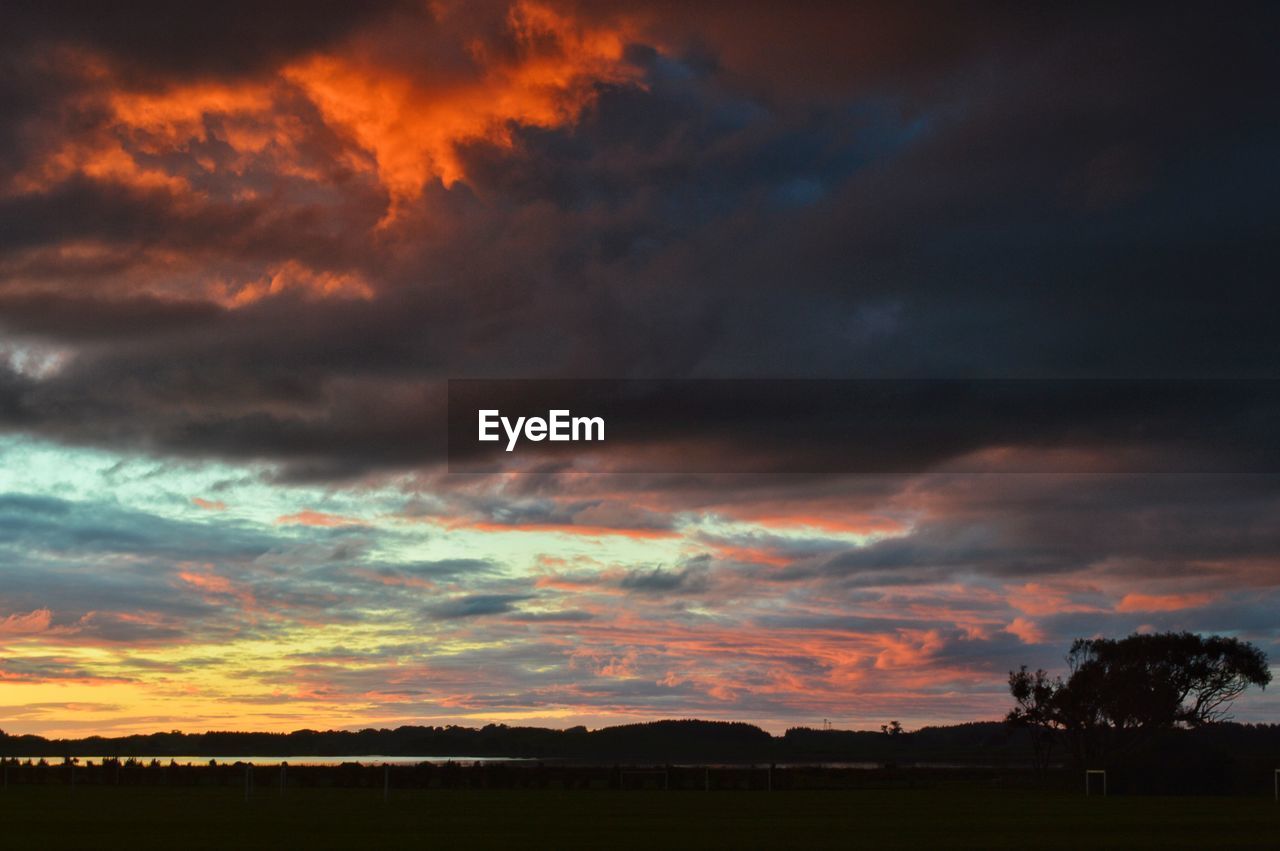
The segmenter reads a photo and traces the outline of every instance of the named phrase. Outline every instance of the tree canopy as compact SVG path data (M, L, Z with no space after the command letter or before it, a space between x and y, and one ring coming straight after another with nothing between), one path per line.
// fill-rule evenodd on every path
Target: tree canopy
M1009 672L1009 687L1016 704L1006 717L1009 722L1032 729L1038 763L1045 759L1054 731L1066 731L1082 755L1119 738L1130 744L1155 731L1177 727L1192 728L1228 719L1231 705L1251 684L1264 688L1272 679L1265 654L1253 644L1233 637L1203 636L1189 632L1136 634L1120 639L1096 638L1074 640L1067 657L1068 678L1052 677L1043 670Z

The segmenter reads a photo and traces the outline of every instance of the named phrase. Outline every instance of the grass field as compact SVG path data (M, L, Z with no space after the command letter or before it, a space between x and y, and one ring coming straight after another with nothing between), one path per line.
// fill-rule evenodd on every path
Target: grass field
M1079 794L957 788L829 792L457 791L394 791L385 804L380 791L341 789L292 789L283 797L265 788L247 803L236 790L220 788L17 787L0 790L0 847L37 849L109 847L182 849L248 847L321 849L326 848L755 848L960 847L983 848L1172 848L1280 847L1280 807L1268 798L1086 798Z

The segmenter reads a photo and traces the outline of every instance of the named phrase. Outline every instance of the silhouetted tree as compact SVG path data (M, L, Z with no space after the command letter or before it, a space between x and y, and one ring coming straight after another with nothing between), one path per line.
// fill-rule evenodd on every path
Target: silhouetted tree
M1178 633L1134 634L1122 639L1076 639L1068 652L1069 677L1050 679L1046 672L1010 671L1009 686L1016 703L1006 720L1031 729L1035 747L1050 746L1056 730L1065 731L1079 758L1097 757L1116 747L1131 748L1161 729L1199 727L1229 718L1230 705L1252 684L1263 688L1272 681L1265 654L1253 644L1231 637Z
M1031 738L1033 753L1033 764L1037 771L1042 772L1048 767L1059 731L1063 728L1063 721L1058 712L1057 699L1063 689L1063 683L1060 677L1051 679L1045 670L1039 669L1032 674L1024 664L1018 671L1009 673L1009 687L1016 704L1006 716L1006 722L1012 726L1026 728Z

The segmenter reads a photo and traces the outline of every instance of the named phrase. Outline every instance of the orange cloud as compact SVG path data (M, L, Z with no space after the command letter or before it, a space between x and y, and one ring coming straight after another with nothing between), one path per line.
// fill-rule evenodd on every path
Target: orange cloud
M319 109L326 122L350 135L359 147L373 154L379 179L392 197L392 219L399 205L418 196L426 182L437 178L448 188L466 176L457 149L460 144L477 141L510 146L512 124L552 128L573 122L593 99L596 83L629 81L635 76L620 62L627 39L622 31L578 25L573 19L544 6L522 0L511 7L506 23L516 46L514 54L496 51L478 39L469 45L470 57L480 69L480 77L437 87L369 60L331 55L315 56L284 70L284 77L301 88Z
M1046 636L1042 629L1034 622L1026 618L1019 616L1005 627L1005 631L1019 638L1025 644L1041 644L1046 640Z
M252 591L245 587L240 586L223 576L210 572L198 572L193 569L181 570L177 575L183 582L207 596L227 596L237 600L246 614L258 611L257 601Z
M77 178L124 187L140 193L165 193L170 212L196 214L212 203L234 205L266 196L286 176L331 188L356 178L383 187L391 202L383 221L389 222L433 180L450 187L466 178L462 147L479 142L510 148L516 125L549 128L573 124L594 100L600 83L639 83L639 70L624 61L624 48L634 35L626 22L588 23L531 0L516 0L495 32L462 4L431 4L439 33L424 33L404 49L424 53L417 60L387 50L386 40L399 34L380 31L370 44L353 39L334 51L314 53L255 77L224 81L152 81L141 89L121 75L109 59L80 48L62 47L54 59L65 74L77 76L83 90L67 111L80 118L14 179L3 193L44 193ZM374 297L370 281L352 268L311 268L296 261L266 263L262 269L225 271L233 280L204 280L200 265L155 276L132 276L121 288L156 290L167 296L194 288L226 307L237 308L292 290L314 299ZM431 38L463 44L464 61L431 61Z
M340 298L369 300L374 296L374 289L362 276L353 272L314 271L293 259L271 268L260 278L254 281L230 283L222 282L211 284L209 294L212 299L229 308L238 308L287 291L298 291L313 299Z
M192 143L207 141L211 137L207 119L214 116L234 132L240 154L260 154L266 145L244 131L251 127L280 127L288 121L276 108L272 82L226 84L206 82L170 86L155 90L131 91L116 86L109 67L96 57L64 50L61 59L96 87L82 97L76 107L84 114L105 114L105 119L90 132L69 136L16 178L13 188L25 193L44 191L77 175L142 190L165 190L180 198L192 194L191 182L175 168L162 165L156 158L173 154L190 154ZM294 149L287 133L278 129L256 135L284 142L289 153ZM211 160L195 160L206 171L216 170Z
M198 497L193 497L191 501L195 505L200 508L211 511L224 511L228 508L225 502L217 500L208 500Z
M1124 596L1116 606L1116 612L1160 612L1175 611L1204 605L1213 600L1213 595L1208 593L1195 593L1155 595L1132 593Z
M899 630L897 635L876 636L876 640L884 647L876 656L874 668L882 670L923 667L929 663L934 655L945 647L946 641L943 635L937 630Z
M214 593L233 595L235 591L234 587L230 581L224 577L211 574L200 574L187 571L178 573L179 578L185 582L202 590Z
M0 621L0 635L11 636L34 634L44 632L50 628L52 617L50 609L39 609L23 614L13 614Z
M1033 582L1008 590L1008 604L1029 616L1041 616L1067 612L1096 612L1104 610L1098 606L1074 600L1072 594L1097 594L1097 589L1086 585L1066 584L1047 585Z
M167 173L159 168L143 166L127 151L117 144L109 142L100 143L96 140L88 142L78 140L68 142L50 153L35 167L18 176L13 185L18 191L29 193L43 191L78 174L102 182L119 184L145 190L166 190L176 195L183 193L189 187L185 179Z
M315 527L335 527L351 525L361 525L363 521L353 518L309 510L304 510L291 514L277 517L275 521L276 525L299 525Z

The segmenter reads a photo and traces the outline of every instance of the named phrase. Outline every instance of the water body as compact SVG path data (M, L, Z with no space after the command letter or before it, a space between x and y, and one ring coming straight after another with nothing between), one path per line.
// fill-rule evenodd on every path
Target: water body
M260 766L279 766L282 762L294 766L334 766L353 763L365 765L414 765L425 763L440 765L450 762L462 764L483 763L567 763L582 766L624 765L633 768L645 766L657 769L666 767L668 763L639 760L618 760L562 759L554 757L523 758L519 757L472 756L306 755L284 756L203 756L188 755L170 756L151 755L130 757L122 754L121 761L131 759L147 765L154 759L166 766L172 761L180 765L206 766L212 759L220 765L244 763ZM780 761L772 764L777 768L815 768L857 770L878 770L888 767L885 763L864 761L815 761ZM900 769L978 769L1001 768L1010 769L1031 768L1030 764L1014 763L925 762L898 762L893 765ZM669 763L672 768L763 769L770 767L768 762L718 762ZM62 755L16 757L22 762L44 760L51 764L60 764L65 760ZM91 762L96 764L113 757L101 755L75 757L81 765Z
M422 763L444 764L451 761L457 763L515 763L536 761L523 758L467 756L399 756L376 755L310 756L192 756L188 755L170 756L137 756L131 757L121 755L120 760L132 759L148 765L153 759L166 766L172 761L182 765L206 765L213 759L219 764L249 763L258 766L277 766L284 762L294 766L336 766L346 763L356 763L368 765L414 765ZM46 756L42 757L22 757L20 761L44 759L51 764L63 763L64 756ZM95 755L77 757L81 765L90 762L99 763L110 756Z

